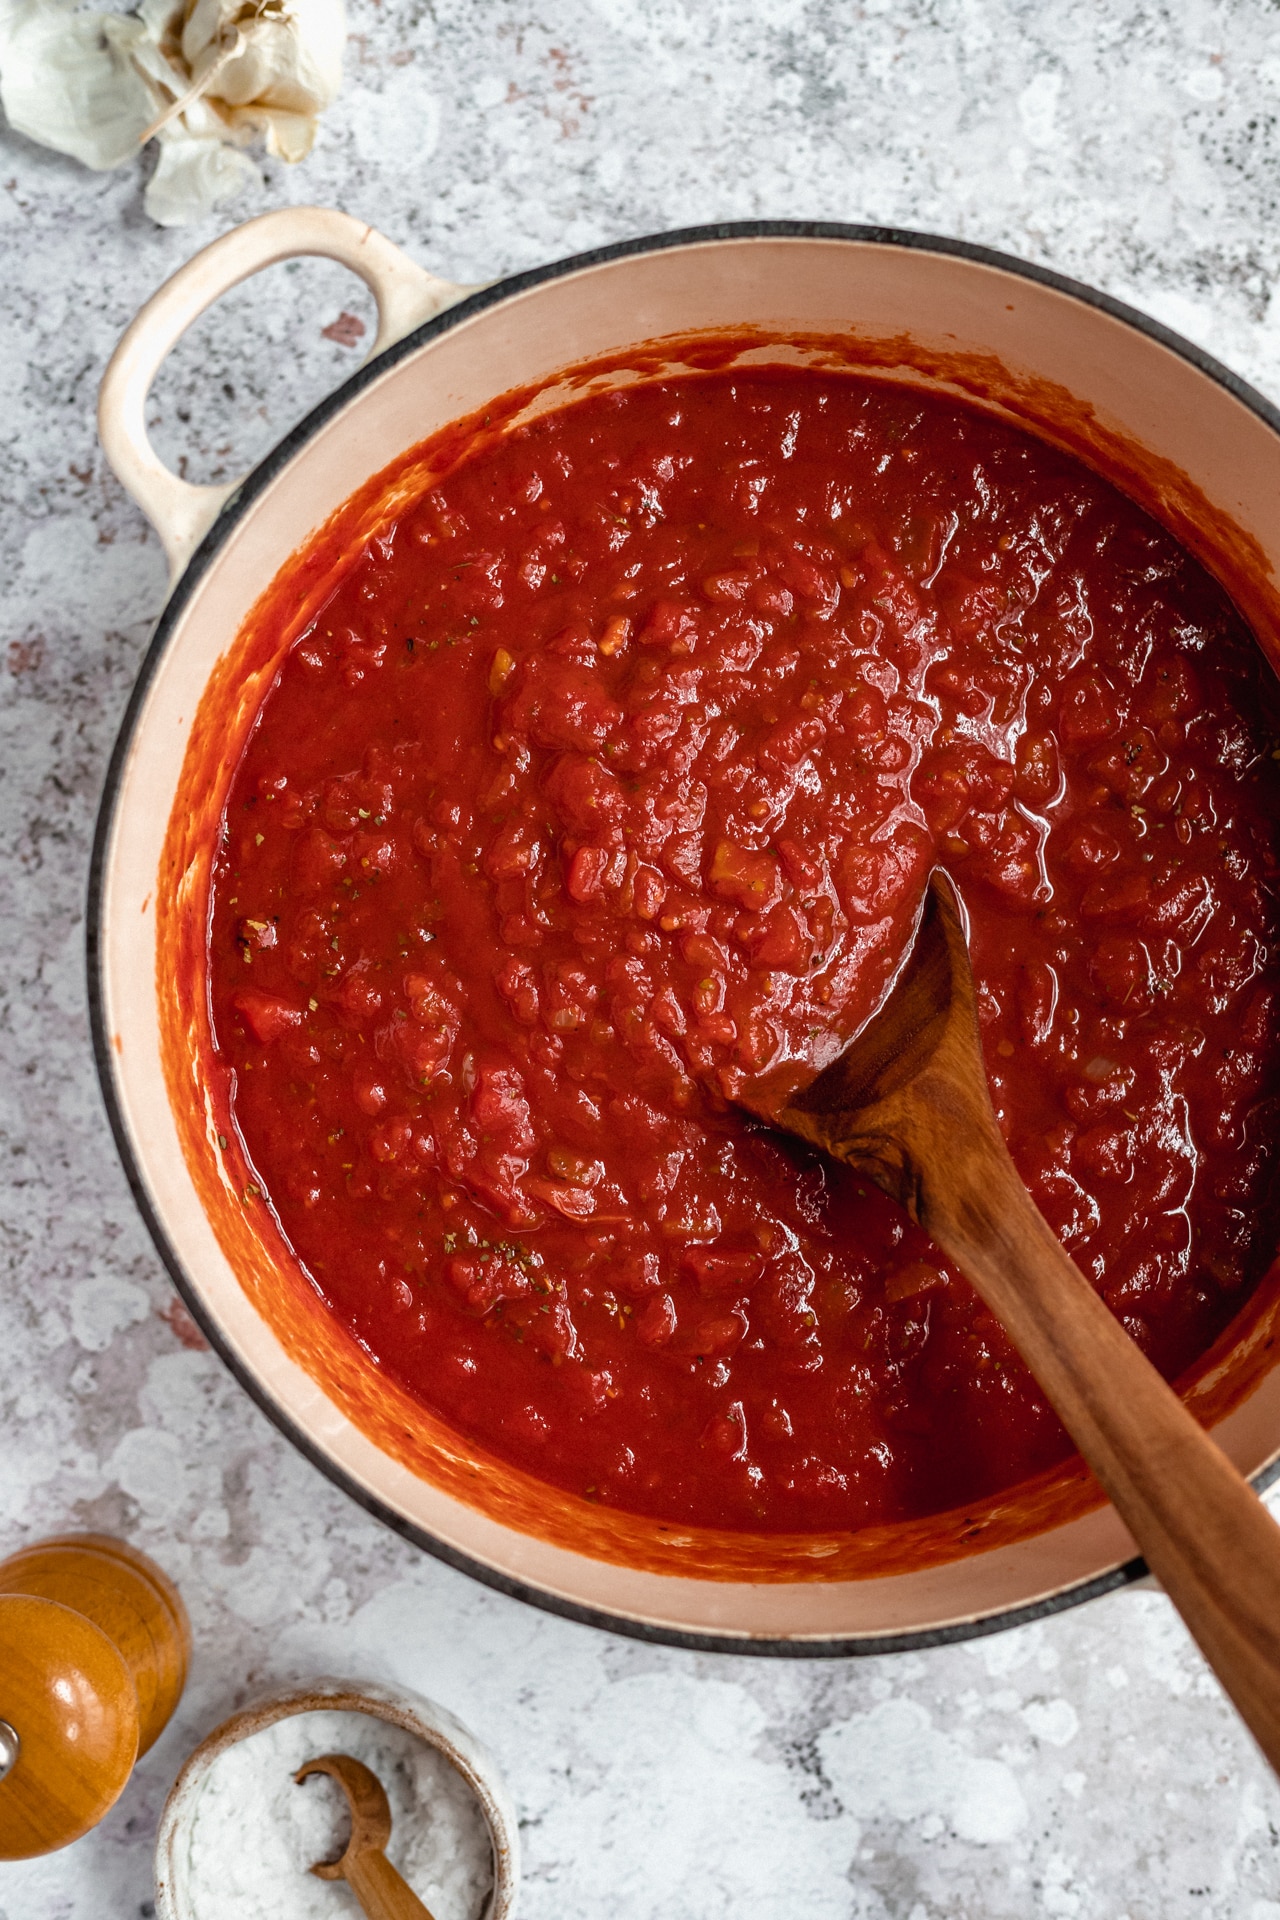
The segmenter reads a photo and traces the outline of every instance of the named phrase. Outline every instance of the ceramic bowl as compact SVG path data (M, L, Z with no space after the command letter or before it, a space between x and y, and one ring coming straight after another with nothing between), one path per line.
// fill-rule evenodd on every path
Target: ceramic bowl
M322 527L331 553L369 529L374 477L429 435L495 406L514 422L581 393L700 364L731 347L745 363L836 364L967 400L1080 456L1153 513L1225 583L1273 662L1280 657L1280 420L1268 403L1201 352L1141 316L1060 277L964 244L907 233L784 222L710 228L618 245L467 293L425 274L376 233L340 214L305 208L263 216L207 248L148 303L125 337L103 384L100 430L115 468L160 529L176 578L125 719L103 802L91 884L90 937L95 1044L107 1104L139 1205L192 1314L259 1404L325 1473L408 1538L494 1585L560 1612L639 1635L700 1647L796 1654L865 1652L917 1645L1010 1625L1142 1576L1130 1538L1077 1463L956 1513L852 1535L753 1536L666 1525L607 1510L549 1488L474 1448L398 1391L318 1306L223 1143L204 988L206 887L222 802L254 713L279 661L252 612L287 558ZM145 439L145 395L164 353L195 316L231 284L270 262L298 252L329 253L367 278L382 316L374 357L234 489L194 488L166 471ZM1274 1274L1199 1368L1188 1397L1239 1468L1262 1484L1280 1451L1280 1375L1271 1370L1278 1289Z
M409 1691L334 1679L319 1679L306 1686L268 1693L220 1724L189 1756L168 1797L161 1815L155 1855L156 1911L159 1920L193 1920L189 1859L191 1833L198 1803L213 1765L228 1748L286 1718L319 1710L365 1713L413 1733L438 1752L457 1770L476 1796L490 1834L493 1852L493 1889L481 1920L514 1920L520 1875L519 1834L515 1810L493 1761L481 1743L445 1709Z

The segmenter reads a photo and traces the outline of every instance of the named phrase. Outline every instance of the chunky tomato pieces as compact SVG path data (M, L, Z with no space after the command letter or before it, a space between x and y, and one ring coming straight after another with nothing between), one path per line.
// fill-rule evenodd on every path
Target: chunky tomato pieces
M1219 589L1162 530L1074 461L965 408L858 378L760 371L695 377L580 401L464 464L368 548L287 658L233 783L211 932L215 1024L255 1176L322 1297L392 1377L494 1452L571 1491L671 1520L777 1529L837 1529L929 1513L1011 1484L1064 1456L1068 1443L991 1318L918 1230L866 1184L757 1129L731 1104L744 1076L826 1044L871 1011L903 949L932 863L946 864L967 901L993 1094L1018 1165L1056 1231L1134 1336L1170 1377L1190 1366L1234 1316L1272 1257L1276 1028L1273 686L1255 645Z

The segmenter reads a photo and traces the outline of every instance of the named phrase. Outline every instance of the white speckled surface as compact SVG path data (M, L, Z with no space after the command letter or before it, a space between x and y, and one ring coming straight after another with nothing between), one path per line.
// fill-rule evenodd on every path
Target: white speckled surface
M471 282L630 234L709 219L769 214L879 221L962 235L1074 273L1159 315L1279 397L1280 13L1247 5L921 0L556 0L542 12L517 0L353 0L349 79L313 157L199 231L161 233L141 213L141 171L96 177L0 131L0 514L4 971L0 983L6 1185L0 1321L0 1551L70 1523L119 1530L155 1554L183 1587L196 1627L196 1666L180 1713L102 1828L67 1854L0 1870L0 1920L129 1920L150 1914L150 1852L159 1805L189 1746L253 1687L323 1670L403 1680L454 1708L498 1753L525 1819L527 1920L846 1920L1124 1920L1280 1920L1280 1795L1159 1595L1130 1592L1023 1631L924 1655L830 1664L771 1664L650 1649L535 1614L435 1565L365 1518L286 1447L209 1354L183 1344L167 1282L132 1207L104 1121L89 1052L82 960L84 882L95 803L113 734L164 586L159 547L106 469L93 437L93 394L114 339L144 296L201 242L240 216L295 199L364 214L437 271ZM160 445L196 477L221 477L264 449L357 358L320 329L367 306L340 270L277 269L224 304L174 356L154 399Z

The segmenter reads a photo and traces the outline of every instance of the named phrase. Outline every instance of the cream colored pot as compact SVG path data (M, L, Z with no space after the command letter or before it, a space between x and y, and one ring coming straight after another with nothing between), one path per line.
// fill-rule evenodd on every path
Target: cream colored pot
M772 1539L657 1526L557 1494L473 1449L396 1392L305 1293L263 1206L251 1207L224 1143L207 1068L210 1045L202 968L208 854L237 754L275 664L256 639L252 610L286 560L334 515L353 539L362 527L350 497L419 441L519 390L515 419L592 387L680 370L728 332L744 360L846 364L972 400L1078 453L1163 519L1226 583L1275 662L1280 632L1280 416L1228 372L1151 322L1060 278L958 243L878 230L780 223L702 229L613 247L468 293L426 274L375 232L338 213L302 209L263 216L207 248L149 301L123 339L102 386L101 435L112 464L162 536L175 577L112 761L94 857L90 942L97 1058L118 1144L152 1234L192 1312L259 1405L333 1480L410 1539L495 1585L547 1607L624 1631L698 1646L795 1654L895 1649L1012 1624L1142 1576L1129 1536L1075 1467L937 1521L861 1535ZM361 273L377 297L381 324L372 359L235 489L194 488L164 469L147 443L143 406L158 364L187 325L225 290L263 266L295 254L327 254ZM1269 1370L1277 1287L1273 1277L1198 1372L1190 1397L1237 1465L1262 1484L1280 1452L1280 1375Z

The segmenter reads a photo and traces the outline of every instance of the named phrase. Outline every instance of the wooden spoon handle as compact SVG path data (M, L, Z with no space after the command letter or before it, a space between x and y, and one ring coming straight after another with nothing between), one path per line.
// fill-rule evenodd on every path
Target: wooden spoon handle
M1280 1531L1261 1502L1137 1347L1062 1248L1035 1206L994 1127L986 1140L969 1139L942 1191L922 1196L921 1218L934 1239L959 1265L1012 1338L1274 1769L1280 1774Z
M374 1848L354 1854L344 1865L344 1876L355 1894L369 1920L433 1920L430 1911L408 1885L383 1852Z

